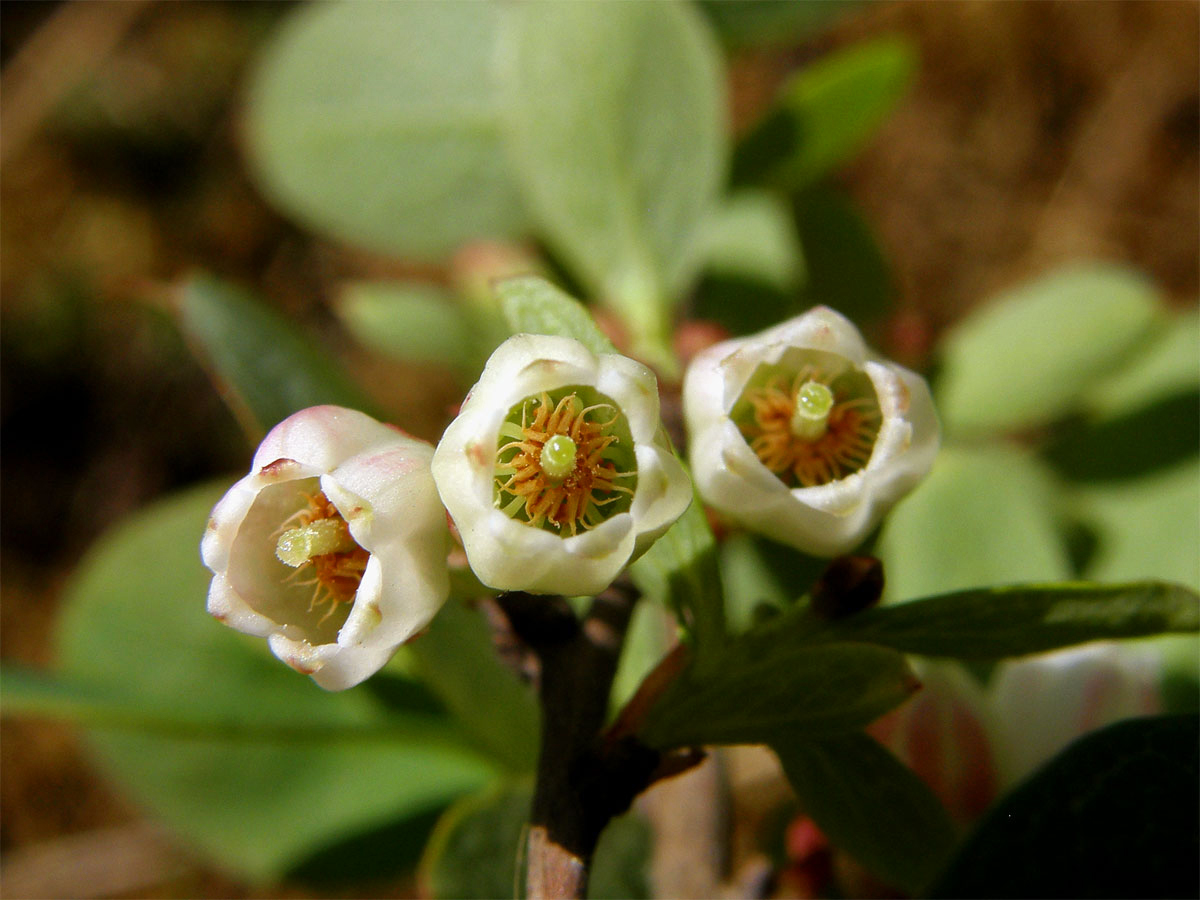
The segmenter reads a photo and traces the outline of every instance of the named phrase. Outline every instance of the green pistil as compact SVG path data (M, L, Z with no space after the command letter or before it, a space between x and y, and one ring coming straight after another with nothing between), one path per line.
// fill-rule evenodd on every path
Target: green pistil
M790 422L790 429L795 436L806 442L813 442L823 437L827 429L829 416L834 404L834 396L829 387L822 383L809 380L796 391L795 406Z
M576 468L577 444L568 436L560 434L551 437L546 441L541 451L539 460L542 471L552 482L561 482Z
M314 557L337 553L347 553L352 551L358 546L349 533L344 520L335 517L319 519L305 525L284 531L277 540L276 553L277 558L286 565L296 568L302 566Z

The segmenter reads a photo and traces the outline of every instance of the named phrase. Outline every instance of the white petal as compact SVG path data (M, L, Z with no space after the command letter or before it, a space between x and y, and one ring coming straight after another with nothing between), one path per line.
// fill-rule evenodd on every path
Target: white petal
M831 556L851 550L866 537L892 505L928 473L939 446L939 429L928 387L919 376L896 365L872 359L859 333L847 319L827 307L819 307L752 337L726 341L696 355L685 376L683 395L685 420L689 433L692 474L703 500L743 526L809 553ZM825 485L790 489L760 461L729 415L759 366L784 363L798 353L821 353L822 366L855 367L866 373L875 389L882 419L870 460L861 470Z

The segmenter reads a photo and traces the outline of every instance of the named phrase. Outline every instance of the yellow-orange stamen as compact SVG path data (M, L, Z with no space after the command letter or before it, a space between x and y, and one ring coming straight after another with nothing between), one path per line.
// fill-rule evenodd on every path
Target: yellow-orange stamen
M539 397L522 405L521 426L506 426L505 435L514 438L497 449L498 506L510 517L523 511L529 525L536 527L548 524L556 530L566 529L572 536L599 523L603 517L599 509L624 495L632 495L632 488L617 483L618 479L633 476L634 472L619 472L613 462L605 458L605 451L618 441L618 436L605 432L619 420L619 414L610 404L604 403L583 407L576 393L570 393L554 404L545 391ZM606 422L590 421L587 416L600 409L613 409L613 416ZM572 445L574 452L574 463L562 458L565 449ZM537 406L532 422L528 421L528 409L531 403ZM505 503L503 495L511 495L512 499Z
M751 406L752 420L741 426L748 443L764 465L790 486L812 487L841 479L866 466L872 453L881 416L876 402L868 397L839 398L829 380L811 367L806 367L789 384L783 376L773 377L762 387L752 389L744 396ZM798 392L815 383L831 389L834 401L825 419L823 430L815 430L811 437L795 427Z

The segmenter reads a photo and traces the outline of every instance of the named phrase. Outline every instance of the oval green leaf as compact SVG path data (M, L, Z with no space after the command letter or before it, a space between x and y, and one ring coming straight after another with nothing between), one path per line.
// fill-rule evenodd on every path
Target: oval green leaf
M506 139L524 195L545 237L593 294L624 313L638 335L655 324L666 304L681 297L700 263L699 229L721 183L726 155L724 89L719 54L705 23L693 8L677 2L650 3L535 3L513 7L511 19L511 53L505 83L508 90Z
M934 392L948 432L967 433L1015 429L1045 424L1072 411L1081 404L1094 382L1125 363L1163 315L1154 287L1137 273L1114 265L1094 264L1063 269L1006 292L971 314L945 337L943 367Z
M940 454L929 477L893 511L885 523L876 552L883 561L887 578L886 598L896 601L985 585L1029 581L1058 581L1071 576L1066 550L1057 530L1053 502L1054 482L1036 458L1016 450L996 447L969 450L948 448Z
M196 545L220 488L206 487L164 501L139 514L93 548L68 592L56 639L62 672L68 683L88 685L97 697L118 698L123 709L151 719L161 714L191 717L192 733L138 732L136 722L115 720L121 731L96 727L88 741L104 773L129 796L202 852L250 880L271 880L314 850L372 826L429 812L494 778L495 766L454 735L446 719L423 710L402 718L412 728L405 734L388 733L394 718L366 685L340 694L328 694L271 657L263 641L243 636L213 621L203 608L210 574L201 565Z
M437 261L471 238L517 236L525 230L525 214L507 169L499 135L498 88L494 68L500 9L495 3L366 3L342 2L301 7L269 45L250 88L247 121L248 148L255 173L267 194L285 211L321 233L381 251Z

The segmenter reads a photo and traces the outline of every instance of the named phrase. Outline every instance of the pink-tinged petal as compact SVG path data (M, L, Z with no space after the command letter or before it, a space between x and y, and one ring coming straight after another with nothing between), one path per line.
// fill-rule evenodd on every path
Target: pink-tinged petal
M207 606L213 617L243 632L268 638L274 655L333 691L355 685L382 667L399 645L426 626L448 596L448 525L429 471L432 447L358 412L334 407L319 407L298 413L277 425L258 450L253 471L234 485L215 508L201 545L203 561L214 573ZM335 552L338 579L354 578L335 595L317 581L314 562L293 570L276 555L276 543L285 531L302 525L327 499L346 522L353 544Z

